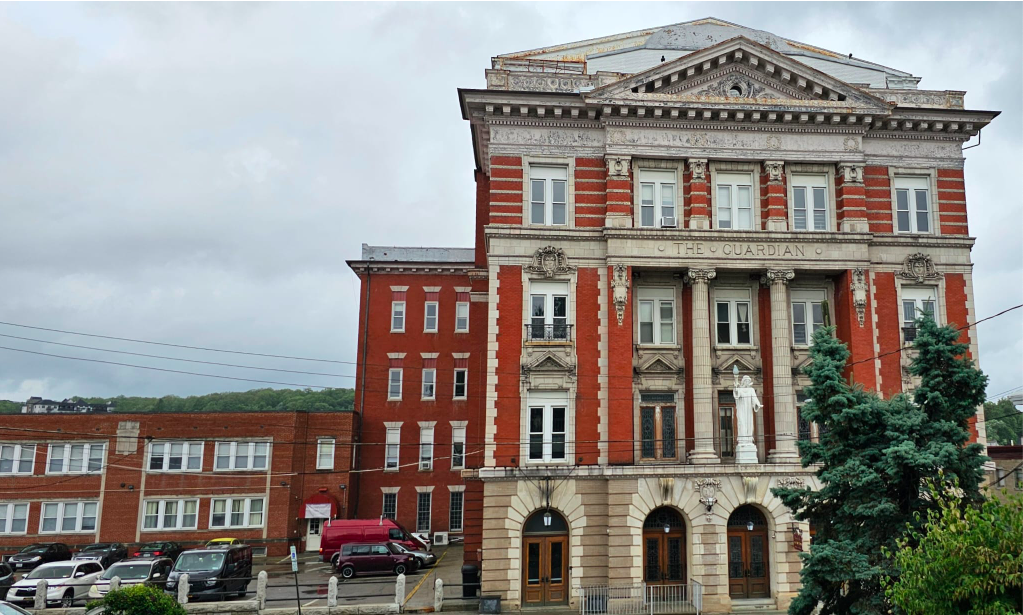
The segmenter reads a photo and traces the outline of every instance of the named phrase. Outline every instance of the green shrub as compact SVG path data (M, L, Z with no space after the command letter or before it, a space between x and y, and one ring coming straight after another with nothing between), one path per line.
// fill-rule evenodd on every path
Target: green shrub
M103 605L106 615L186 615L185 609L175 601L175 599L157 587L141 585L131 585L108 593L102 600L89 604L90 607Z

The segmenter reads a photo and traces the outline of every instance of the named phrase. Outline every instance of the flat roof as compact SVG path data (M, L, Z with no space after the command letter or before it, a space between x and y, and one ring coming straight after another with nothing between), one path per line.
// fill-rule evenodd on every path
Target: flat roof
M475 253L474 248L435 247L376 246L375 246L363 243L361 261L387 262L411 262L434 263L474 263Z

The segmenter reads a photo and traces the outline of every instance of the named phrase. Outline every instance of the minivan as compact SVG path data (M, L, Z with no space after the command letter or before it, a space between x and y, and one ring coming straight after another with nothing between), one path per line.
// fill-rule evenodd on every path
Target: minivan
M415 558L409 553L403 551L393 543L381 544L364 544L350 543L343 546L334 567L344 579L350 579L357 574L376 573L392 573L398 575L403 575L416 570L417 564Z
M232 545L226 546L188 550L179 555L167 580L166 590L171 593L177 593L178 580L182 574L188 574L189 585L188 596L197 598L206 597L216 599L223 599L232 594L244 597L252 575L252 550L250 545Z
M411 550L427 551L428 547L416 538L401 525L392 519L336 519L328 521L321 530L320 553L324 562L333 563L343 545L353 543L372 543L381 544L389 542L397 543Z

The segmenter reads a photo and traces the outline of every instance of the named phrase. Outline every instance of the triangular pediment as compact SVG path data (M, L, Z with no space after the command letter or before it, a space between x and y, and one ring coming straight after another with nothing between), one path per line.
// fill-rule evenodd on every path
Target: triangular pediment
M740 373L750 372L754 372L758 371L758 367L750 360L740 355L737 354L726 357L720 363L720 371L723 373L731 373L734 367L738 367Z
M675 373L680 370L672 361L660 355L657 355L642 364L638 367L638 371L646 373Z
M545 353L534 360L524 367L527 372L545 371L550 372L557 372L570 371L573 367L565 360L552 353Z
M750 104L807 106L862 109L886 113L891 107L888 103L862 90L744 37L740 36L661 64L648 70L593 90L585 95L587 100L594 103L663 102L735 103L744 101Z

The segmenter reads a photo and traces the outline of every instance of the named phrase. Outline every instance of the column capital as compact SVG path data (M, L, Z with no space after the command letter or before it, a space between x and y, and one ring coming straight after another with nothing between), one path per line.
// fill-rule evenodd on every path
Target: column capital
M716 270L708 268L701 269L697 268L690 268L687 272L685 279L687 283L692 284L700 283L705 284L716 277Z
M706 181L706 175L708 160L706 159L690 159L687 161L689 171L692 175L692 181Z
M844 184L862 184L864 173L864 163L842 162L838 164L838 171Z
M794 270L778 269L770 269L761 276L761 284L767 286L774 284L780 284L785 285L794 278Z
M784 161L764 161L763 163L765 170L769 177L769 183L782 183L782 177L784 170Z
M631 156L609 155L605 157L609 179L628 179L629 175L629 171L631 164Z

